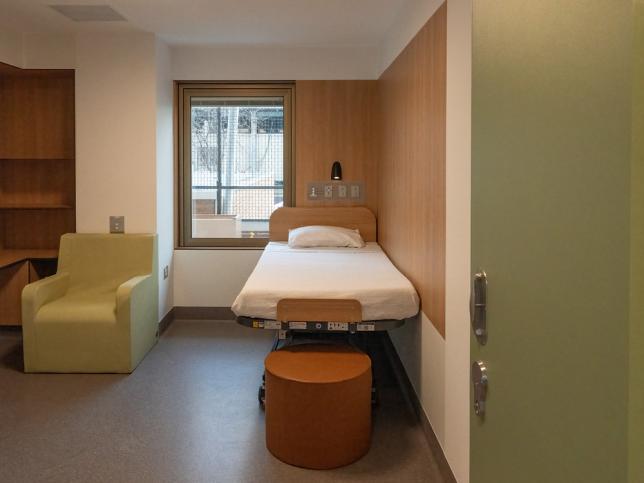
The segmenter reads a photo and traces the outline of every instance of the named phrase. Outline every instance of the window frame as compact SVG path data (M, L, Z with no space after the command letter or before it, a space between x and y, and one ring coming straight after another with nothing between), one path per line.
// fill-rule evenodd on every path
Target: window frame
M178 248L264 248L270 239L266 238L192 238L192 209L191 122L191 98L196 97L283 97L284 125L283 167L284 171L283 206L293 206L295 198L295 178L293 156L295 151L294 128L294 99L294 83L288 82L265 83L233 82L220 83L214 82L177 82L178 160L179 196L178 216L179 226Z

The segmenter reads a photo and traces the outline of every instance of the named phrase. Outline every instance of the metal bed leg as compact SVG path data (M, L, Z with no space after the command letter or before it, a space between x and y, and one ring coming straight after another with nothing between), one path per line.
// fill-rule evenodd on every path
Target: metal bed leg
M265 409L265 374L262 374L262 381L259 387L258 394L258 402L261 409Z

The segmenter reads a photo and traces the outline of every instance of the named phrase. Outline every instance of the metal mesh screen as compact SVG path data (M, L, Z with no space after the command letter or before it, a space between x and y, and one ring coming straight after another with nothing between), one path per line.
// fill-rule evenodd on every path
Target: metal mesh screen
M283 204L284 186L284 119L283 102L281 98L248 98L244 99L224 98L198 98L191 101L191 149L193 237L201 238L267 237L269 214Z

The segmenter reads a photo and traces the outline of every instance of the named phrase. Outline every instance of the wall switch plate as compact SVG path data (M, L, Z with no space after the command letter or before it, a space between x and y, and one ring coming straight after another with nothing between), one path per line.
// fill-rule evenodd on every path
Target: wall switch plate
M124 216L110 216L109 219L110 233L124 233Z
M308 183L307 190L307 199L312 201L319 200L324 198L324 183Z
M347 182L337 181L330 182L326 181L314 181L307 183L307 200L313 202L317 201L323 204L336 203L341 205L345 204L354 205L363 203L365 198L365 189L364 182L360 181L351 181Z
M169 267L166 265L163 270L163 272L164 280L168 278L169 274Z

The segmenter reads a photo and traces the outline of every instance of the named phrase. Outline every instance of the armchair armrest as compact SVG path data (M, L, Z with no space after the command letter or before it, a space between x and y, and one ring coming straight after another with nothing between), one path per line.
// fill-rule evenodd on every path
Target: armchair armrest
M31 323L39 309L44 305L65 295L69 285L69 273L62 272L29 284L25 286L22 292L22 303L23 325Z
M69 274L65 272L61 272L27 285L23 288L22 295L22 315L23 343L25 372L31 372L37 365L36 332L34 322L36 315L42 306L59 298L65 295L69 286Z
M152 274L136 276L122 283L117 289L116 294L116 306L117 316L120 321L120 314L125 315L129 310L133 299L138 299L148 290L148 286L152 280Z
M158 322L158 310L156 278L155 273L131 278L119 286L116 293L116 313L117 323L122 331L128 331L130 340L130 369L133 369L157 340Z

